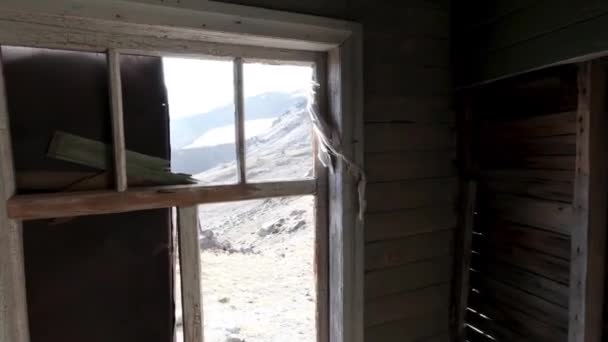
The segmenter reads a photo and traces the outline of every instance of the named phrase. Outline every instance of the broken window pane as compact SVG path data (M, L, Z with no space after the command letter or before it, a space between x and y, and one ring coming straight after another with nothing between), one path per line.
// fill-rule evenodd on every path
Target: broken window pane
M236 164L233 67L232 61L174 58L163 58L165 84L167 88L169 104L171 156L171 168L173 172L190 174L202 184L231 184L236 182Z
M247 181L254 182L289 180L309 178L313 177L312 128L307 107L308 96L311 92L313 71L312 66L286 65L275 65L255 63L245 63L244 68L244 97Z

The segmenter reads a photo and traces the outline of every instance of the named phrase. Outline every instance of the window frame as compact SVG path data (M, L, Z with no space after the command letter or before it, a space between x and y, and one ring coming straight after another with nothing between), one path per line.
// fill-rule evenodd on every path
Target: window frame
M346 155L363 166L362 43L361 26L350 22L210 1L166 0L162 5L153 0L119 0L104 2L89 0L63 0L50 2L39 0L8 0L0 3L0 44L85 51L109 52L110 80L116 75L118 53L166 56L238 57L252 59L316 62L320 53L326 56L325 68L327 97L326 109ZM186 208L216 200L227 192L236 199L313 194L318 194L319 189L314 181L293 181L286 188L284 183L238 184L234 186L182 186L127 189L124 171L124 134L117 81L111 82L113 130L118 186L116 191L98 191L41 195L15 195L15 182L4 83L0 76L0 208L0 295L0 341L29 342L23 258L22 221L38 218L90 215L176 206ZM338 160L332 173L327 176L328 216L328 302L327 337L330 342L363 342L363 222L357 218L358 206L356 184L343 162Z

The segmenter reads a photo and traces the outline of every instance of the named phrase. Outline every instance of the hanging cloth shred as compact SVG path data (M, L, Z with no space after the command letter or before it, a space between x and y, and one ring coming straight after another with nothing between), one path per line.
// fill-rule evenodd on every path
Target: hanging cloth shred
M307 101L308 110L313 126L313 128L319 140L318 149L318 158L322 165L327 168L333 173L335 172L334 165L334 158L340 159L345 163L347 168L357 184L358 198L358 218L363 223L366 206L365 194L366 190L367 178L364 169L345 154L343 150L339 132L334 128L332 128L326 120L319 112L318 107L315 102L315 90L318 84L313 84Z

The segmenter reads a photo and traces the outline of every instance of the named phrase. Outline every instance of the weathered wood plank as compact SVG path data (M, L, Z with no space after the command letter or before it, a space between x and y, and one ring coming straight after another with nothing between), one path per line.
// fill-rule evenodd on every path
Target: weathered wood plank
M543 180L528 180L524 181L520 180L500 180L491 179L484 181L484 185L489 190L496 193L502 193L527 196L546 200L557 201L567 203L572 203L573 199L574 185L570 182L559 182Z
M117 213L153 209L166 208L176 206L189 206L197 204L245 200L249 199L309 195L314 194L316 190L316 181L312 180L287 182L238 185L212 186L211 187L186 185L180 186L145 187L133 189L120 193L112 191L90 191L84 192L35 195L21 195L12 197L8 203L8 214L10 218L26 220L101 214Z
M416 151L445 150L454 148L455 144L455 134L452 128L447 125L436 125L392 123L367 124L365 128L365 153L408 151Z
M569 342L598 342L602 340L606 245L606 235L608 196L608 182L606 178L608 171L608 165L605 149L607 143L606 132L608 125L605 112L606 76L605 65L594 62L588 62L580 65L578 82L579 90L577 137L577 147L578 153L576 163L574 206L575 229L572 230L572 251L571 257Z
M21 222L10 219L7 210L7 200L13 196L16 190L11 139L9 130L10 126L2 64L0 58L0 342L29 342L29 334L25 280L22 226Z
M545 156L576 155L576 134L569 134L567 135L562 135L546 137L528 138L523 138L492 136L482 138L484 145L480 147L480 159L492 161L496 156L496 151L500 151L502 156L506 155L512 158L516 157L535 156Z
M234 120L235 124L235 139L236 153L237 175L238 183L244 184L246 181L247 170L245 152L245 118L244 97L243 70L243 62L242 58L238 57L233 60L234 69L233 73L234 81L234 96L235 116Z
M437 312L444 307L449 307L450 289L448 283L443 285L435 286L415 291L392 296L383 297L366 303L365 318L365 327L370 327L390 322Z
M457 214L454 207L449 206L422 208L418 208L402 211L370 213L366 216L365 235L366 242L371 242L385 240L404 238L409 236L427 233L454 229L457 224Z
M454 152L446 151L430 152L400 152L370 153L365 155L366 164L365 166L369 182L379 182L396 181L420 178L428 178L451 177L456 176L455 159L456 157Z
M366 301L372 300L379 297L413 290L449 282L452 277L452 259L449 257L441 257L434 259L413 263L403 266L373 271L366 273L365 278L365 295Z
M412 342L425 341L439 332L448 331L449 312L447 308L441 308L436 312L408 318L379 325L372 326L365 329L365 342Z
M554 170L574 170L575 166L575 157L572 155L563 156L559 155L555 156L528 156L506 155L501 158L496 154L494 159L486 160L481 162L483 168L498 168L502 169L509 168L537 169Z
M203 342L203 309L201 279L201 266L199 244L199 232L198 209L197 205L192 207L182 207L178 208L178 222L180 269L182 292L182 302L184 342Z
M110 49L107 54L108 64L110 105L111 115L114 159L114 168L116 191L121 192L126 190L128 185L127 176L127 169L125 139L123 104L122 85L120 67L120 54L114 49Z
M480 173L484 179L511 179L534 180L543 180L563 182L569 182L573 184L574 180L574 170L553 170L531 169L499 169L495 170L481 170Z
M365 270L369 271L402 265L418 261L449 255L453 250L454 233L451 231L446 231L419 235L399 240L393 240L371 243L366 245L365 262Z
M489 199L488 204L489 214L498 216L503 219L517 223L545 229L570 236L574 222L573 208L569 204L510 195L501 194Z
M572 111L547 115L536 116L510 121L505 121L487 122L482 129L483 136L487 138L493 137L504 138L514 138L523 139L537 137L548 137L562 135L572 135L576 134L576 112Z
M455 178L438 178L440 179L418 180L414 180L398 182L380 183L369 184L367 190L367 204L368 213L381 212L432 206L433 205L449 205L455 201L458 183Z
M388 123L392 122L407 123L432 124L447 124L455 122L455 116L452 108L450 96L441 95L429 96L412 96L377 94L366 100L365 107L365 123ZM391 40L394 40L394 35L390 34Z

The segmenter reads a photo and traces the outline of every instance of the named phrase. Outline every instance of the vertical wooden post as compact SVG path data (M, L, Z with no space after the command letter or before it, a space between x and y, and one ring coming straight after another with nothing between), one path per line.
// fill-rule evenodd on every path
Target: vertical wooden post
M477 192L476 171L475 162L473 158L474 128L474 119L471 95L467 95L464 101L461 115L459 115L458 126L459 139L458 143L459 151L461 186L460 194L461 199L459 227L458 236L455 240L457 244L455 250L454 285L452 307L453 330L457 342L464 342L466 338L465 329L465 318L468 305L468 297L470 289L470 270L472 251L472 238Z
M124 127L123 109L122 86L120 68L120 55L116 50L110 49L108 53L109 83L110 95L110 104L112 119L113 145L114 149L114 158L116 190L123 193L127 188L127 177L126 154Z
M245 147L245 140L244 95L243 72L243 62L242 58L238 57L234 59L234 89L235 121L235 135L236 139L235 142L236 150L237 170L238 182L242 184L246 182L246 170Z
M184 342L203 342L203 320L201 282L201 266L199 244L199 231L198 208L196 205L191 207L182 207L178 208L178 228L179 248L180 268L182 292L182 308L184 335Z
M29 342L29 333L26 297L22 231L22 225L20 221L8 219L7 206L7 200L14 195L16 190L7 103L1 60L0 63L0 342Z
M577 145L574 198L574 211L575 215L571 238L570 298L569 305L569 342L598 342L602 340L603 318L605 263L607 192L607 180L606 145L608 133L604 99L606 95L605 89L605 67L596 61L580 64L578 80Z

